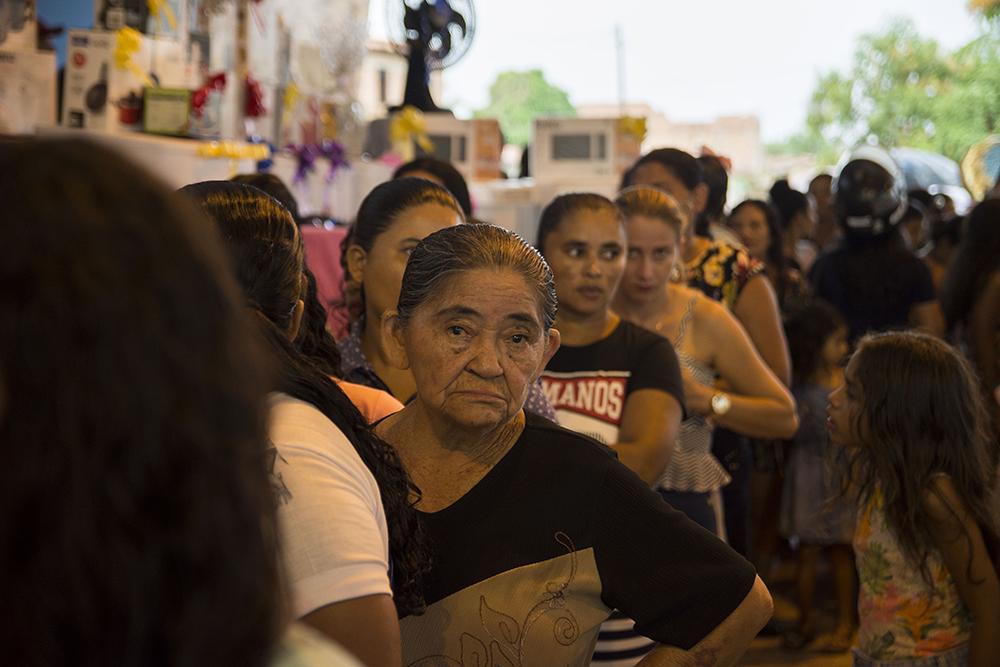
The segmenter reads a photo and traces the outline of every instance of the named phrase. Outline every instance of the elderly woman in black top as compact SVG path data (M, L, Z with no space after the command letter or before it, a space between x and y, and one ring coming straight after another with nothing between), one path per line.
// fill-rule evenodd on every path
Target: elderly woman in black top
M416 500L433 545L433 570L425 585L426 614L401 619L404 665L455 664L588 665L600 624L616 608L636 620L636 630L662 644L639 664L666 665L691 652L705 664L734 664L771 613L770 596L750 565L719 540L674 510L599 443L524 412L526 394L559 345L559 332L552 328L556 307L552 273L539 254L513 233L491 225L459 225L431 234L416 247L408 262L397 307L382 318L383 335L393 364L413 371L417 394L404 410L378 423L376 432L396 447L421 494Z

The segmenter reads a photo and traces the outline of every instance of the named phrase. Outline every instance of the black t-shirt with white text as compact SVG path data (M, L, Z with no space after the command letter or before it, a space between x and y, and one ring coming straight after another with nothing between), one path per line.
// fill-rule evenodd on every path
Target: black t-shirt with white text
M641 389L657 389L672 395L683 408L684 402L682 380L677 356L670 341L655 333L623 320L608 337L591 344L582 346L561 346L543 371L542 384L546 397L555 410L561 425L610 445L616 442L626 399L632 393Z

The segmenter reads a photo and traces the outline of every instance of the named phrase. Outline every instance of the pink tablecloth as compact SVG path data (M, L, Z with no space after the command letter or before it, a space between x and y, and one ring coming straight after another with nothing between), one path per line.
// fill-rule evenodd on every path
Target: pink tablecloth
M316 278L319 299L328 312L327 325L334 337L339 339L346 333L347 321L346 313L342 307L343 287L343 273L340 263L340 245L347 232L347 227L336 227L331 230L306 225L301 228L307 264Z

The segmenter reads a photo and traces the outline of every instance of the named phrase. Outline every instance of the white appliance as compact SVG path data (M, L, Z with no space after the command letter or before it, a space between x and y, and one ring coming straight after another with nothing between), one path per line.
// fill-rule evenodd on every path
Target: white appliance
M415 143L415 152L416 156L427 155L452 163L468 181L494 180L501 177L501 159L502 143L498 120L481 118L471 119L459 119L447 113L425 113L424 117L428 136L434 147L429 151L424 151Z
M641 156L641 139L630 134L619 118L540 118L535 121L533 142L530 149L531 175L539 185L560 185L560 189L591 189L602 192L616 189L622 173Z

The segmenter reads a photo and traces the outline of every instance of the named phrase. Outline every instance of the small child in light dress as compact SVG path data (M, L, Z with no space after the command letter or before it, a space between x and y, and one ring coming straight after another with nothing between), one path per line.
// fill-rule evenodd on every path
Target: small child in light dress
M790 448L783 489L780 527L782 535L796 545L796 602L800 612L797 626L784 637L786 648L802 648L809 644L811 649L829 652L845 652L850 649L854 632L854 591L856 586L851 540L854 527L854 513L852 503L843 497L840 486L844 464L840 449L831 445L826 424L826 407L830 392L842 383L842 366L848 351L846 326L833 307L817 300L796 310L786 319L786 330L794 371L793 393L798 406L800 425ZM831 566L837 606L837 625L833 633L816 637L814 602L818 563L821 557L828 557Z
M1000 657L1000 584L998 580L998 518L990 503L997 486L998 446L977 380L965 359L945 342L925 334L903 332L870 335L863 338L845 371L844 385L831 394L828 410L831 439L849 454L849 479L861 507L853 542L860 578L858 640L853 652L855 667L925 667L996 666Z

